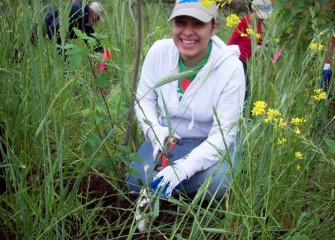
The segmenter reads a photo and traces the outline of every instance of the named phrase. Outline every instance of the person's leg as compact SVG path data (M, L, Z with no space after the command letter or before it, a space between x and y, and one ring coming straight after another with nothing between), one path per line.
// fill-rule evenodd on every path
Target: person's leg
M145 141L137 152L138 158L132 161L129 167L129 170L126 175L126 181L127 187L130 192L134 192L139 193L142 187L147 187L149 183L150 184L149 180L152 179L153 173L154 175L154 167L153 150L152 145L149 141Z
M152 180L153 176L157 173L154 169L155 163L153 157L153 150L152 145L149 141L145 141L142 145L137 153L139 158L132 161L129 167L129 170L126 176L127 187L129 191L139 193L142 187L148 187ZM177 160L185 156L204 141L204 139L182 139L183 145L175 145L174 156L171 161Z
M223 197L227 189L228 189L231 178L232 171L236 170L239 160L240 160L239 155L240 154L235 151L235 147L238 144L232 145L229 150L229 156L231 163L228 162L230 161L226 158L218 162L209 168L203 171L197 173L188 180L182 187L186 193L190 196L194 196L198 191L201 186L208 183L207 187L206 192L205 200L209 201L214 197L218 199Z

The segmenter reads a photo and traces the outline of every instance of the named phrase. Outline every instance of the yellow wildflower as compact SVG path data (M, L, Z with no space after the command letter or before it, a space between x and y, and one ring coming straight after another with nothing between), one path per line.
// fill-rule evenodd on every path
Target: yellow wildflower
M298 135L302 134L301 133L300 129L297 127L295 129L295 133Z
M318 101L325 100L327 97L326 93L324 92L318 95L313 96L314 100Z
M265 120L266 123L270 122L272 119L276 117L281 115L281 113L277 110L270 108L267 112L267 118Z
M297 171L300 171L301 167L299 164L296 166Z
M322 89L318 88L320 89L315 89L314 91L316 95L313 96L314 100L318 101L323 100L327 98L327 96L326 92L322 91L324 90Z
M323 89L321 88L316 89L314 90L315 94L319 94L323 92Z
M277 125L279 125L279 127L285 128L287 124L283 118L277 118L274 120Z
M297 126L301 125L302 123L306 122L306 119L302 118L292 118L291 121L291 123Z
M310 45L310 49L312 50L316 50L321 51L325 48L324 47L322 44L315 43L311 43Z
M244 33L241 33L240 36L243 37L247 37L248 35Z
M254 35L254 30L251 28L247 28L246 31L248 35Z
M254 104L254 108L252 110L252 116L256 116L261 115L265 113L265 109L267 105L264 101L256 101Z
M280 42L280 38L278 36L275 40L276 43L279 43Z
M226 26L231 27L236 26L240 21L239 17L235 14L232 14L228 16L226 20L227 22L226 21Z
M214 0L201 0L201 5L202 5L208 9L209 9L211 5L215 4L217 2Z
M318 46L318 50L321 51L324 49L324 46L320 44Z
M310 46L311 51L312 50L316 50L317 48L317 43L311 43Z
M257 39L261 38L261 34L257 33L256 36Z
M280 138L282 139L278 138L277 141L278 146L279 145L287 143L287 139L285 138Z
M303 156L301 152L300 151L296 151L298 152L295 152L295 157L299 159L303 159Z

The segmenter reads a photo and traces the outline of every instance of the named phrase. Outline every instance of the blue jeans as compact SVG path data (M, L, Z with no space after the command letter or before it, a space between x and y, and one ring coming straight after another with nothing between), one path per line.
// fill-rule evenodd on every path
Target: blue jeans
M228 188L231 177L231 168L236 169L239 159L239 154L234 152L236 144L230 147L229 154L232 164L232 168L227 159L219 161L209 168L203 171L198 172L187 180L182 186L183 191L190 196L195 195L201 186L205 183L208 178L213 177L206 190L205 200L211 200L213 197L218 198L222 198ZM152 145L149 141L145 141L140 148L138 152L139 159L133 160L129 167L130 169L126 176L127 189L132 192L139 193L143 187L149 187L153 177L157 172L154 170L155 164L153 157L153 150ZM175 154L171 161L180 159L188 154L193 149L202 143L206 139L183 139L183 145L176 145L174 153Z

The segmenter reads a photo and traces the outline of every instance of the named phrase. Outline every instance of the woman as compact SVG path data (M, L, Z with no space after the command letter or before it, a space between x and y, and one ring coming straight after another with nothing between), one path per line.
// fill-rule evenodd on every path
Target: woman
M84 6L82 4L80 1L74 1L70 2L69 25L67 37L70 39L74 39L79 37L75 33L74 29L76 28L87 34L89 37L96 38L93 36L94 32L93 26L100 21L103 17L103 10L102 5L98 2L93 2ZM58 44L61 45L61 39L59 34L60 26L58 7L57 9L52 8L48 10L48 11L44 19L44 31L48 36L51 41L55 36ZM96 39L98 47L93 51L97 52L101 52L103 50L98 40ZM84 42L88 45L89 44L87 40Z
M229 184L231 169L236 166L234 148L238 129L237 122L242 112L245 89L245 79L242 65L239 59L239 51L237 46L226 46L215 34L218 26L216 4L212 5L208 8L202 5L201 0L195 1L177 0L169 20L172 24L172 39L165 39L155 42L149 51L145 59L137 91L138 104L135 109L137 117L146 139L138 152L140 159L132 162L127 177L127 184L129 191L140 192L142 188L150 188L160 193L162 197L169 197L175 194L178 189L191 196L195 194L208 178L213 177L207 189L206 199L219 198L223 196ZM160 160L168 136L173 136L184 142L175 146L174 155L169 166L158 172L154 170L156 164L155 159ZM178 79L165 83L159 80L170 77L179 73L186 73L187 77L183 76ZM231 162L228 158L222 159L228 151Z

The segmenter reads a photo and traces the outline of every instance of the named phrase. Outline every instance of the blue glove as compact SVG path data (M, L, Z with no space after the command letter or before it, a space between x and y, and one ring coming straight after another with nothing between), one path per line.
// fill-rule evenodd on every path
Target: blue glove
M157 173L157 174L153 179L151 183L151 187L155 193L160 193L161 197L166 198L171 196L176 190L180 189L182 185L188 178L187 174L183 168L176 164L175 164L164 168L164 169Z
M320 87L326 91L327 91L329 86L330 86L330 83L332 75L332 70L330 69L324 69L322 72L322 78L320 83Z

